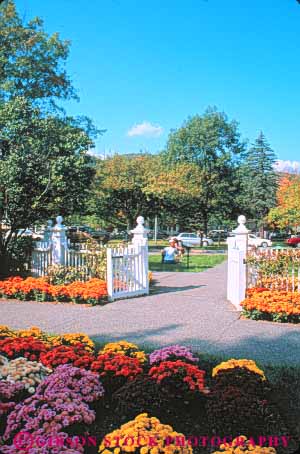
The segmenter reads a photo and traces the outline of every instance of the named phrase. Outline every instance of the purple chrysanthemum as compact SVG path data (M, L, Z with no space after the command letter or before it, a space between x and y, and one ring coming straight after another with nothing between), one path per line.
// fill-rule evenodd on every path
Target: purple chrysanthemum
M64 365L58 367L55 372L48 376L38 387L35 394L18 404L8 417L7 424L4 436L4 440L11 441L16 433L23 431L28 432L34 436L40 435L42 436L59 433L64 427L68 427L78 423L91 424L95 419L95 412L89 408L88 403L96 401L104 395L104 389L98 377L95 373L74 367L70 365ZM81 390L87 386L91 391L89 395L83 395Z
M176 345L171 345L154 351L150 354L149 359L151 365L157 364L163 361L177 360L188 361L186 362L196 363L200 360L194 356L190 349L184 346Z

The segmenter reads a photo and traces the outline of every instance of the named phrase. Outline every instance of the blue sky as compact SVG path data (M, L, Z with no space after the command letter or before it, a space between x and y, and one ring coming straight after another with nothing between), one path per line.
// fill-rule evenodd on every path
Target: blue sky
M300 5L294 0L78 0L16 0L17 9L25 19L38 15L44 19L46 30L50 33L58 31L63 39L71 39L72 45L67 68L80 97L80 103L68 102L66 107L69 114L84 114L90 116L99 128L108 130L97 142L97 151L138 152L141 148L154 152L164 148L170 129L178 128L189 115L203 112L208 105L214 105L239 122L242 137L253 141L262 129L280 159L300 160Z

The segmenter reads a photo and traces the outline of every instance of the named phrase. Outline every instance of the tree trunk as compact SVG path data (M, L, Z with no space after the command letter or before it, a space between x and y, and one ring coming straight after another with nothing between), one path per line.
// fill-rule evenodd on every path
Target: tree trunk
M208 218L207 214L204 214L203 224L204 230L203 228L205 236L207 236L208 228Z
M0 277L1 279L5 278L9 276L9 258L7 252L8 251L1 251L0 254Z

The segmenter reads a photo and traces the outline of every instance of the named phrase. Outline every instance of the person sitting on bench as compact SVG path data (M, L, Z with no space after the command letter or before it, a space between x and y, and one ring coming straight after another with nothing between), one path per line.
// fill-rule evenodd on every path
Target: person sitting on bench
M175 264L176 262L176 255L180 254L176 246L176 242L172 239L170 241L169 239L170 246L164 248L162 252L162 263L171 264Z

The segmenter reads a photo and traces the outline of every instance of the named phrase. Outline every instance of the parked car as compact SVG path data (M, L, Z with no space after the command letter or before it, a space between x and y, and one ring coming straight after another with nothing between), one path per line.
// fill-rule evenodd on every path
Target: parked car
M249 235L248 233L248 246L261 247L267 248L272 246L272 241L268 239L262 238L259 237L254 234L250 233ZM234 233L230 233L229 237L235 236L235 234Z
M158 230L157 233L157 239L167 239L169 236L169 234L162 230ZM149 230L148 234L148 238L150 239L154 239L155 238L155 234L154 230Z
M175 238L182 243L183 246L188 247L200 247L201 245L201 237L194 233L188 233L182 232L184 233L180 233L176 236L171 237ZM209 246L213 245L213 240L210 238L202 237L202 246Z
M208 232L208 237L216 241L223 240L223 241L226 240L228 236L228 232L224 230L212 230Z
M269 238L273 241L281 241L286 240L290 238L290 234L289 234L285 232L271 232Z
M272 241L268 239L262 238L259 237L253 234L249 234L248 237L248 244L249 246L262 247L266 248L267 247L271 247L272 245Z
M297 235L293 235L288 239L286 240L286 244L290 246L295 248L296 247L300 247L300 236L298 233Z
M83 242L89 239L90 238L92 238L100 242L105 243L109 240L110 236L109 233L103 230L95 230L88 226L71 226L67 228L67 235L69 239L70 237L71 242Z

